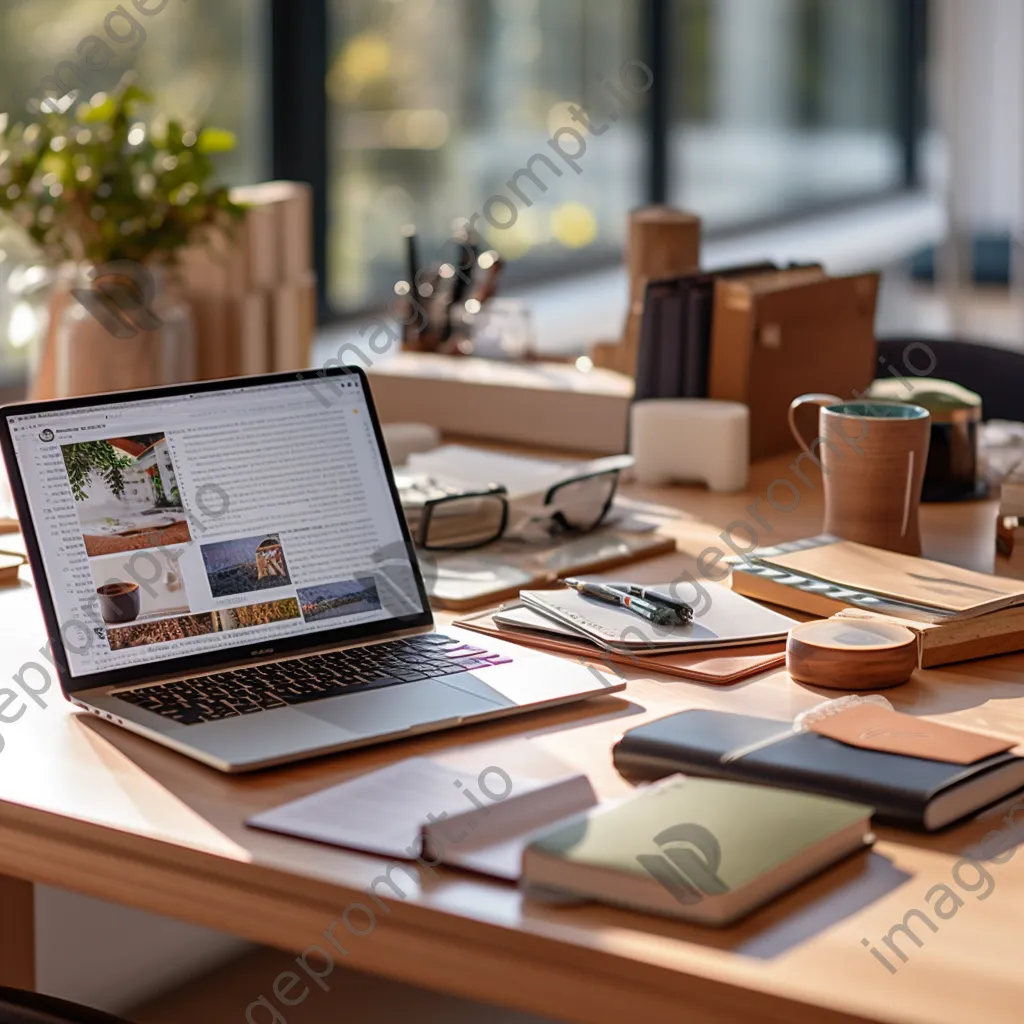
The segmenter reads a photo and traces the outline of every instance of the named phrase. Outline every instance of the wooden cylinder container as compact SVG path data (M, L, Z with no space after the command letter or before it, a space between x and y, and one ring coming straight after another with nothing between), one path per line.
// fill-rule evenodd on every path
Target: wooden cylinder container
M907 682L918 665L918 637L908 628L887 622L861 621L833 618L800 624L790 631L787 641L787 670L795 681L818 687L848 691L871 691L890 688Z

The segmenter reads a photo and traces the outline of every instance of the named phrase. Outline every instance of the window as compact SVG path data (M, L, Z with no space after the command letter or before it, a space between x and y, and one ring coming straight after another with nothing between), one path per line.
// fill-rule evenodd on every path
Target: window
M157 107L170 115L201 118L237 134L238 147L220 161L223 179L234 184L256 180L269 175L268 147L271 127L265 58L269 0L219 0L215 3L184 3L176 0L17 0L0 0L0 110L16 121L25 111L27 101L47 94L48 77L88 95L113 87L128 69L137 69L140 84L155 94ZM45 294L18 272L11 281L13 260L28 257L15 233L0 223L0 387L25 375L30 352L26 342L33 336L46 309Z
M316 198L316 251L324 319L381 305L405 269L400 230L411 221L421 234L421 260L433 258L452 231L453 221L480 213L476 223L507 262L505 282L541 280L620 260L628 209L657 200L700 212L712 232L913 185L923 66L921 21L927 0L220 0L213 4L171 0L0 0L0 110L20 111L48 75L82 76L89 43L102 46L107 65L84 73L83 91L109 88L132 66L168 112L199 115L238 134L239 147L223 164L226 180L239 183L277 175L313 182ZM582 134L586 147L575 168L550 147L556 133L571 153L569 128ZM573 111L591 119L615 115L601 134L585 132ZM0 369L11 354L0 344Z
M619 259L628 209L642 202L664 201L700 212L708 231L734 228L914 185L915 147L919 128L924 0L382 0L330 0L327 178L329 224L325 241L328 305L336 313L380 305L404 270L400 228L414 221L434 254L452 229L452 219L476 213L534 153L542 152L570 102L598 108L604 98L599 77L613 78L624 62L636 57L652 70L652 87L606 135L588 139L585 168L534 192L507 229L488 229L488 239L506 258L513 281L541 278Z
M200 117L237 134L239 147L221 164L227 181L245 183L265 175L269 170L265 156L271 129L265 69L266 23L269 0L218 0L214 5L171 0L0 0L0 108L16 119L29 99L38 97L48 76L58 76L62 85L80 89L85 95L113 87L128 69L137 69L140 84L155 94L160 109L171 115Z
M423 259L436 252L452 231L452 220L482 213L475 223L506 261L508 278L538 277L620 254L627 210L643 200L643 131L639 100L614 98L624 63L642 58L636 0L331 0L332 46L327 81L329 101L329 178L328 295L335 308L361 308L385 300L404 271L401 228L412 221L424 239ZM616 120L597 136L586 133L579 160L569 167L549 145L559 128L575 126L569 109L575 104L588 112L614 113ZM570 133L562 132L558 142L569 155L581 147ZM634 69L629 83L647 84L642 68Z
M700 212L708 229L726 228L890 189L904 185L904 144L900 134L901 55L898 45L907 3L882 0L674 0L671 25L680 73L671 84L669 157L673 164L669 201Z

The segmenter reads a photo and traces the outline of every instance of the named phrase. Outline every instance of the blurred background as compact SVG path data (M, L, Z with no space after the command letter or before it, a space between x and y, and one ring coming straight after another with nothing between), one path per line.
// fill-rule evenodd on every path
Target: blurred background
M304 0L302 4L249 0L187 3L171 0L158 14L137 18L147 36L119 46L109 68L90 77L90 86L109 89L132 66L168 112L203 116L237 133L240 146L223 164L228 180L239 183L286 175L315 183L321 205L322 320L359 312L383 301L401 270L400 227L411 220L440 245L455 217L469 215L547 142L571 102L599 111L615 105L601 78L617 82L622 62L640 58L653 70L654 86L608 132L591 140L582 175L563 180L537 199L499 239L511 282L527 283L619 261L627 210L643 202L666 201L699 212L712 236L919 186L927 128L927 0ZM0 0L0 106L16 111L115 7L109 0Z
M1024 349L1020 246L1024 207L1024 4L1019 0L121 0L0 0L0 109L17 119L41 85L118 11L149 11L112 24L110 65L89 75L88 91L110 89L132 67L167 114L204 119L237 135L238 145L218 164L225 180L236 185L286 177L312 184L320 333L316 361L329 357L370 313L381 308L404 269L401 227L414 221L430 254L451 234L453 220L473 214L539 152L576 104L609 127L588 139L580 174L546 175L546 192L525 183L532 203L520 205L514 225L489 237L507 262L506 291L531 303L541 352L576 352L620 330L628 296L621 252L629 209L643 203L668 203L700 214L705 227L704 266L762 259L822 260L836 274L880 267L885 271L877 331L960 336ZM39 934L42 988L98 1005L122 1009L238 946L224 937L41 888ZM27 333L14 318L0 337L0 393L17 394L28 374ZM619 72L627 61L643 61L653 79L642 95L624 95ZM3 267L10 239L0 227L0 307L4 296ZM118 978L110 978L111 949L117 949Z
M109 88L131 67L168 113L202 117L237 134L239 143L221 166L231 184L284 176L313 183L316 196L316 250L320 325L342 324L382 305L402 271L401 226L415 221L431 252L535 153L543 151L570 104L622 114L601 136L590 138L580 175L565 174L492 240L507 261L506 288L561 282L620 262L627 210L641 203L669 202L703 217L709 256L734 256L737 247L714 243L752 237L759 257L778 247L771 230L866 210L853 224L868 233L871 210L884 210L868 253L843 257L850 265L886 255L891 264L946 236L952 219L963 242L979 231L1015 238L1021 205L1022 88L1019 55L1024 39L1024 15L1017 0L664 0L220 0L216 3L148 0L149 17L134 16L142 32L114 29L125 38L107 69L90 76L90 88ZM0 108L16 112L115 8L109 0L0 0ZM909 306L906 290L888 288L881 309L902 327L950 327L926 294ZM650 90L622 105L610 94L624 61L642 60L654 75ZM567 340L548 293L541 293L538 321L542 347L582 347L589 325ZM829 257L828 245L788 234L785 255ZM987 335L1016 336L1000 303L982 314ZM6 345L0 367L16 367L19 354Z

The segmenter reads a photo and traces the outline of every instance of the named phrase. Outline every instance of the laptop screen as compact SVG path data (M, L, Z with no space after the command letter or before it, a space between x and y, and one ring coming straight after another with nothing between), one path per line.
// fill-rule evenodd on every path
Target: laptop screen
M185 657L235 650L235 656L268 654L287 638L309 638L347 627L354 636L384 632L426 612L420 580L414 570L361 376L345 373L324 381L294 379L250 386L202 388L180 394L8 414L9 429L71 676L95 675Z

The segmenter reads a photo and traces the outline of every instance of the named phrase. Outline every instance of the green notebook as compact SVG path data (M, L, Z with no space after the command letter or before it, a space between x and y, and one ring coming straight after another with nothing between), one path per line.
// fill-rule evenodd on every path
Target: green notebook
M869 821L874 810L866 805L779 789L718 780L675 776L642 788L626 800L592 809L535 836L524 852L522 878L525 888L558 892L711 925L727 925L837 861L873 843Z

